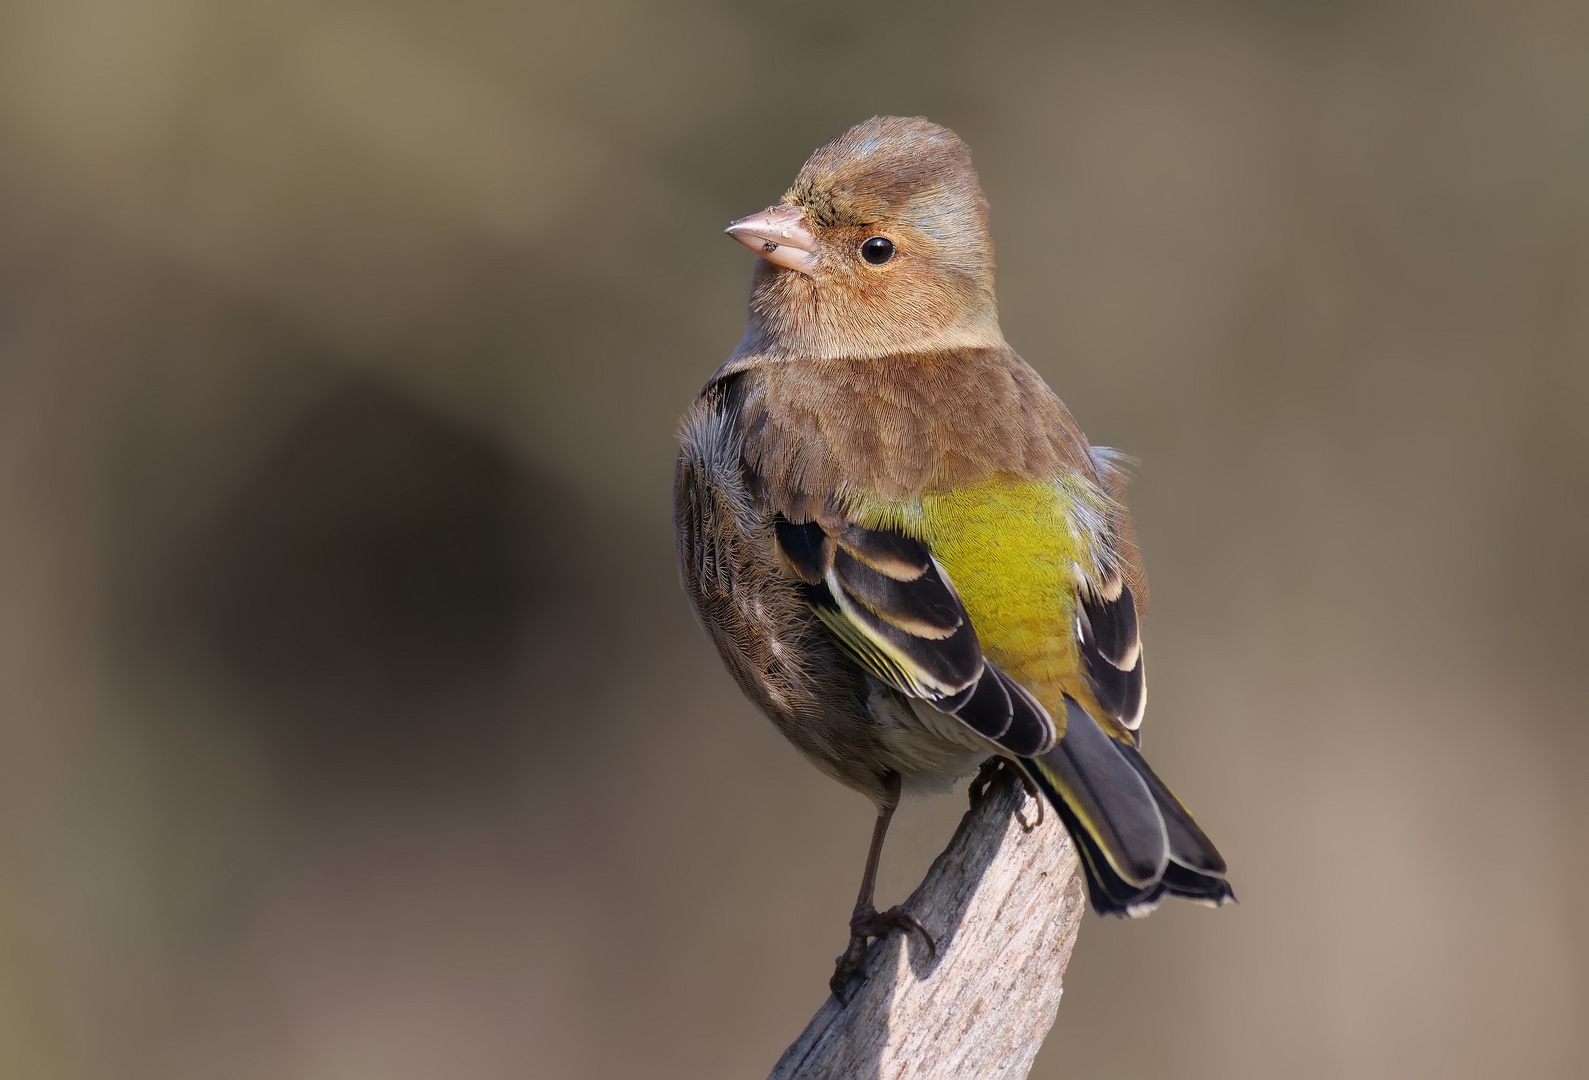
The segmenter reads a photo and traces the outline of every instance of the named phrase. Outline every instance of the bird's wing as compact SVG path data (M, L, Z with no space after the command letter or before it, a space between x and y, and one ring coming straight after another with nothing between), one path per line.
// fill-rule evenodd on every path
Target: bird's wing
M1076 611L1078 643L1088 687L1101 710L1134 737L1140 726L1146 703L1143 652L1139 634L1136 603L1131 588L1120 571L1107 571L1099 584L1088 583L1078 588Z
M972 621L951 580L925 542L898 531L845 524L796 523L780 515L775 520L774 534L777 548L787 567L807 585L809 602L820 619L868 671L887 684L955 716L1014 755L1028 757L1046 753L1059 740L1056 725L1044 707L1014 679L984 656Z
M1133 459L1108 447L1092 447L1089 455L1106 498L1103 508L1100 551L1105 556L1095 560L1094 574L1078 587L1075 605L1078 645L1088 686L1105 719L1114 719L1136 742L1146 703L1145 677L1138 619L1148 600L1134 528L1124 502L1127 468Z

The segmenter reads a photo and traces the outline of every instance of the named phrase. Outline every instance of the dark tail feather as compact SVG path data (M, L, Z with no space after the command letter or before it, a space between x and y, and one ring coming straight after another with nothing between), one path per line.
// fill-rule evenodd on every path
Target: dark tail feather
M1212 842L1166 785L1156 776L1135 747L1116 744L1150 789L1166 825L1170 860L1162 881L1167 894L1215 906L1234 901L1234 893L1225 878L1227 870L1225 861Z
M1225 863L1201 829L1133 748L1110 738L1074 700L1067 698L1066 733L1057 746L1039 758L1021 758L1023 768L1052 804L1078 846L1086 873L1092 905L1099 914L1135 916L1149 912L1167 894L1216 905L1235 899L1224 877Z

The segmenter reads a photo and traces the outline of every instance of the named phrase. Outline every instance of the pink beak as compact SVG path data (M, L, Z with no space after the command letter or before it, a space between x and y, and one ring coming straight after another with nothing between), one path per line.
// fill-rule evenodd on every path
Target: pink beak
M762 212L734 221L724 232L772 263L810 276L817 263L816 242L807 225L802 210L797 206L777 205Z

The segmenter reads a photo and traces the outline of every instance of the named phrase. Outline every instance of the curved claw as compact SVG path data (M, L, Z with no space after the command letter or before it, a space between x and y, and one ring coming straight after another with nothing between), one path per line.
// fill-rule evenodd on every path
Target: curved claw
M896 929L916 932L929 949L929 959L936 959L938 954L935 940L915 915L901 904L882 912L872 911L857 914L850 922L851 938L845 953L837 959L834 973L829 984L833 996L842 1004L849 1004L845 992L852 977L861 972L871 939L880 939Z
M902 906L897 906L877 916L879 920L886 920L890 923L889 929L900 929L917 933L926 945L929 952L929 959L937 959L937 948L935 940L916 916ZM873 931L876 937L884 936Z

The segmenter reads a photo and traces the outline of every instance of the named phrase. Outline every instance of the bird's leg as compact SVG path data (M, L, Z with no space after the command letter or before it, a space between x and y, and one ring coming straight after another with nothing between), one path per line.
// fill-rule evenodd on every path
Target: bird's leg
M871 938L880 938L895 929L913 930L921 936L929 950L929 956L936 957L936 943L915 916L901 904L880 913L875 907L875 885L884 839L900 798L901 779L898 773L891 772L887 775L884 801L880 803L859 894L850 922L850 940L846 951L838 959L829 985L833 995L842 1003L847 1004L845 993L848 982L862 967Z
M1026 794L1037 802L1038 810L1037 821L1027 826L1022 818L1023 828L1028 832L1042 824L1045 816L1045 801L1036 785L1027 774L1000 755L994 755L983 762L977 774L972 780L968 788L969 803L974 808L980 804L1001 772L1010 771L1018 778Z

